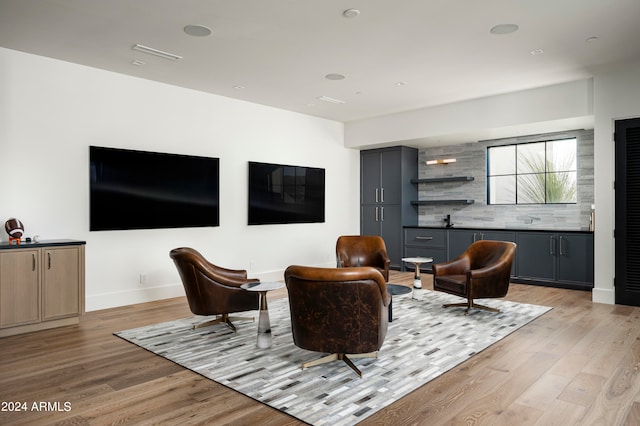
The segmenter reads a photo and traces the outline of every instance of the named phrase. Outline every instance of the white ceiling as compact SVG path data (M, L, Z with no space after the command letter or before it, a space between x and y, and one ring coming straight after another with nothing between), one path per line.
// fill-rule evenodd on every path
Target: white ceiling
M343 122L587 78L599 67L640 57L640 0L337 0L0 0L0 46L121 73ZM184 58L171 61L132 50L136 43L176 54ZM204 25L213 29L209 37L192 37L182 30L188 24ZM497 24L517 24L520 30L508 35L493 35L488 31ZM320 95L343 100L344 104L330 104L317 99ZM360 9L359 17L343 18L344 9ZM324 77L331 72L347 76L335 82ZM534 49L543 49L543 54L529 54ZM146 64L132 65L137 60Z

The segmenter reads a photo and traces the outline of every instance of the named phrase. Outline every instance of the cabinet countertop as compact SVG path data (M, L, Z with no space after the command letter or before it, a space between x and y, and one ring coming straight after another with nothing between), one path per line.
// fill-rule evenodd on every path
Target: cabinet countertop
M513 232L543 232L547 233L551 232L556 233L570 233L593 234L593 231L571 229L573 230L559 229L544 229L522 228L495 228L473 227L451 227L451 228L431 226L404 226L403 228L407 229L452 230L481 231L490 231Z
M11 244L7 241L0 242L0 250L21 249L36 248L56 246L84 245L87 243L84 241L68 239L55 239L53 240L41 240L37 242L29 242L23 241L19 244Z

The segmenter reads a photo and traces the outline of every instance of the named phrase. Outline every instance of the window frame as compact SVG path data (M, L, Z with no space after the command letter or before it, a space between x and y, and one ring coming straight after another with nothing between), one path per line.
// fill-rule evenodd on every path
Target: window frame
M542 140L535 140L501 145L487 146L486 151L486 195L487 205L518 205L525 206L571 204L578 204L578 138L574 136ZM548 163L549 144L560 141L568 141L573 140L575 144L574 161L575 169L561 170L548 170ZM554 202L548 200L549 189L548 184L548 179L549 175L564 173L574 174L575 178L575 201L570 201ZM518 169L518 147L533 144L544 144L544 172L524 172L520 173ZM542 175L544 176L544 202L520 202L518 197L520 177ZM491 174L491 150L497 148L503 148L506 147L514 147L514 173ZM501 177L512 176L514 180L514 202L491 202L492 190L492 178Z

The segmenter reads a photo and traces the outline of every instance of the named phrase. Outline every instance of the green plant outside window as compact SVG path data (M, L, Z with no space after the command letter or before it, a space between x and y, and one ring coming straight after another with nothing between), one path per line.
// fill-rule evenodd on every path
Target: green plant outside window
M491 147L487 148L487 176L488 204L534 204L577 203L577 142L575 138L558 140Z

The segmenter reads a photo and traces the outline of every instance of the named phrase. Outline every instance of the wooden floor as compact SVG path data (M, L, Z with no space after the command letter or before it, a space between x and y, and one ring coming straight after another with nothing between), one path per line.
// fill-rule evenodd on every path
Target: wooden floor
M589 292L512 284L507 299L550 306L553 310L447 373L427 384L361 423L365 425L438 425L442 424L529 425L640 425L640 308L593 304ZM116 331L191 315L184 298L179 298L88 313L83 318L81 325L0 339L0 424L59 424L94 425L117 424L298 425L297 420L111 335ZM410 285L412 273L393 272L390 281ZM431 276L423 274L424 287L431 288ZM286 290L278 290L269 297L285 297Z

